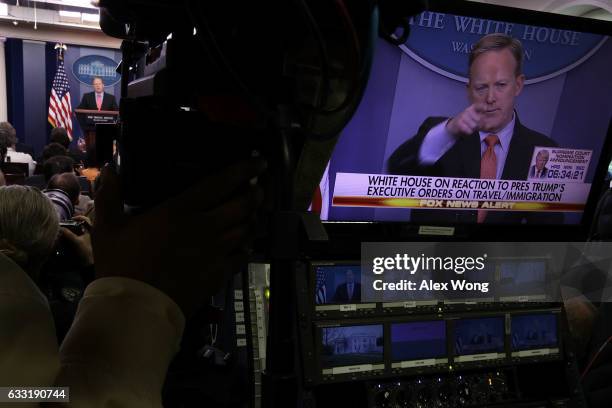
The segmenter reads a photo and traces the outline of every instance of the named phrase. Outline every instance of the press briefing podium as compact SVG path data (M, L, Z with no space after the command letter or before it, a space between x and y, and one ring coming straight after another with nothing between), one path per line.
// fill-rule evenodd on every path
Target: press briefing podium
M119 111L92 110L86 109L75 109L76 116L84 135L87 148L95 145L96 139L96 124L113 124L117 122L119 114Z

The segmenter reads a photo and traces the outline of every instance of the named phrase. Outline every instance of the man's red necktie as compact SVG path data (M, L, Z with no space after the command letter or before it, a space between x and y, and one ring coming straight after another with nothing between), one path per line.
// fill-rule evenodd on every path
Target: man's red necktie
M497 179L497 158L494 150L494 146L499 143L498 135L492 134L486 136L484 140L487 146L487 148L481 158L480 173L480 179ZM480 209L478 210L477 221L479 223L483 223L487 214L487 210Z

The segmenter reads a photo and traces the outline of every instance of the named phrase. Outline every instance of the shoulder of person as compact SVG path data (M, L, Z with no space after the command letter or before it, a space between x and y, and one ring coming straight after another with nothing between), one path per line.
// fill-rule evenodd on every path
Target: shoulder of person
M33 161L33 159L31 155L27 153L14 151L13 152L9 152L12 157L18 158L26 160Z
M530 143L536 146L545 146L554 147L558 146L558 143L549 137L541 133L527 127L517 120L516 125L515 134L518 132L528 138Z
M430 116L425 119L421 125L419 129L419 131L426 129L428 130L449 119L448 117L436 116Z

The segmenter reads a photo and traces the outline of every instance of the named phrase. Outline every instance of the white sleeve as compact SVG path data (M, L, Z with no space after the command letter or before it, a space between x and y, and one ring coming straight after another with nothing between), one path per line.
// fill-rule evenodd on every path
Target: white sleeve
M419 163L430 165L435 163L453 146L456 141L456 137L449 133L446 129L447 120L433 127L426 135L419 149Z

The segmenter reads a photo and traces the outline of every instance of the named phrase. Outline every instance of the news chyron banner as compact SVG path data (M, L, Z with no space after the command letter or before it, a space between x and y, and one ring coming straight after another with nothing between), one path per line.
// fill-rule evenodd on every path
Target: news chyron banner
M584 182L592 151L543 147L534 149L528 180L506 180L442 177L412 176L347 173L338 173L336 177L332 205L342 207L433 208L464 210L481 209L507 211L555 211L580 212L584 210L591 184Z

